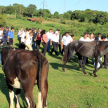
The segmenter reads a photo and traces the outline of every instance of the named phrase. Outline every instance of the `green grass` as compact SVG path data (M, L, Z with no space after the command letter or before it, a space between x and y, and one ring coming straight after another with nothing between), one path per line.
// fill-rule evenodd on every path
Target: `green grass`
M48 91L48 95L47 102L48 108L108 108L108 69L104 69L104 68L101 69L97 72L98 78L94 78L93 74L92 73L94 69L93 64L92 66L91 61L89 58L89 64L85 66L87 67L85 69L88 74L88 76L85 76L82 71L79 67L76 56L75 55L74 60L75 61L71 60L66 64L66 73L63 73L62 70L62 56L59 55L57 58L53 53L53 55L49 55L47 52L46 57L49 62L49 66L48 83L49 87ZM9 107L9 99L7 86L5 81L5 77L3 72L2 70L2 66L0 66L0 108L5 108ZM22 90L20 99L21 107L22 108L27 108L27 104L25 100L24 93ZM28 24L26 25L26 21L22 24L20 20L19 19L19 24L13 20L12 26L13 24L16 28L16 26L25 24L24 27L28 26L29 24L30 23L30 27L32 27L34 23L29 22L27 22ZM36 85L35 84L33 92L33 96L35 101L36 104L37 102L37 98L38 90ZM17 36L17 32L15 32L15 38L14 47L16 47L16 43L18 43ZM41 45L40 52L42 47ZM46 27L45 25L42 26Z

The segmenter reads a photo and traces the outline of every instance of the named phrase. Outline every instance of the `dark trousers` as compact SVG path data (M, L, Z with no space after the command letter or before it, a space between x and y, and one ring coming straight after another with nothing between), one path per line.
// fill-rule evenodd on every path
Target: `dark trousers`
M38 50L39 50L40 45L41 41L42 40L36 40L37 51Z
M63 52L65 52L66 45L63 45L63 49L62 49L61 53L63 56Z
M21 48L21 37L17 38L19 39L19 48Z
M3 41L4 43L2 44L6 45L7 43L7 38L4 38Z
M44 56L45 56L47 49L47 44L44 42L42 42L43 48L42 52Z
M107 68L108 57L108 53L107 52L104 56L104 67Z
M54 53L58 56L57 50L58 48L58 42L53 42L52 40L53 49L52 47L51 53L56 52Z
M61 44L59 44L59 51L61 54Z

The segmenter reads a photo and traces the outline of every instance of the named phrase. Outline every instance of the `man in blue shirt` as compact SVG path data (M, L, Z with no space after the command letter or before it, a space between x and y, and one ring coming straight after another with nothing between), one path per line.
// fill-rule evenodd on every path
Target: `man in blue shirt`
M11 27L11 30L8 32L8 36L7 41L8 45L12 46L13 45L14 33L14 27Z

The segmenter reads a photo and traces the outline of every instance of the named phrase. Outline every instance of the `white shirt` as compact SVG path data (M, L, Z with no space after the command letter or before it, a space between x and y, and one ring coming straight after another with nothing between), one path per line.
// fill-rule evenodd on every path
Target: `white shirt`
M21 39L22 40L20 41L25 43L25 31L22 35Z
M48 32L45 34L49 37L47 38L50 39L52 38L52 33Z
M24 31L22 31L22 33L20 29L18 33L19 37L22 37L24 35ZM20 36L20 34L21 34L21 35Z
M53 40L51 41L58 42L59 42L59 35L57 35L53 34L51 39Z
M93 38L91 39L90 40L90 41L94 41L94 38Z
M0 30L0 39L4 38L3 37L3 30Z
M91 39L87 37L86 39L83 37L82 37L78 40L80 41L84 41L91 42L90 40Z
M72 43L72 38L69 34L68 38L67 36L63 36L62 40L60 40L64 43L62 44L67 46L71 41Z
M27 38L26 43L27 45L31 45L31 39L32 39L30 35L29 37L29 33L27 33Z

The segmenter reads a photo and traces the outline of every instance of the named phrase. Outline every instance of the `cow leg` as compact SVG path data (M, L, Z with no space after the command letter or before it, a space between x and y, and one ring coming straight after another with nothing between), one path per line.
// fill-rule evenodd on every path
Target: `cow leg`
M99 59L98 57L95 57L95 70L93 71L94 77L97 77L96 73L97 71L97 66Z
M19 97L20 97L20 93L21 89L17 89L16 92L15 96L16 98L17 103L16 104L16 108L20 108Z
M25 92L25 96L28 106L28 108L36 108L35 102L34 102L32 94L29 92Z
M78 54L78 62L80 67L81 67L84 74L87 75L87 74L84 69L85 64L82 64L82 56Z
M13 104L14 96L13 88L7 81L6 79L6 82L9 90L9 94L10 102L10 107L8 108L14 108L14 102Z

